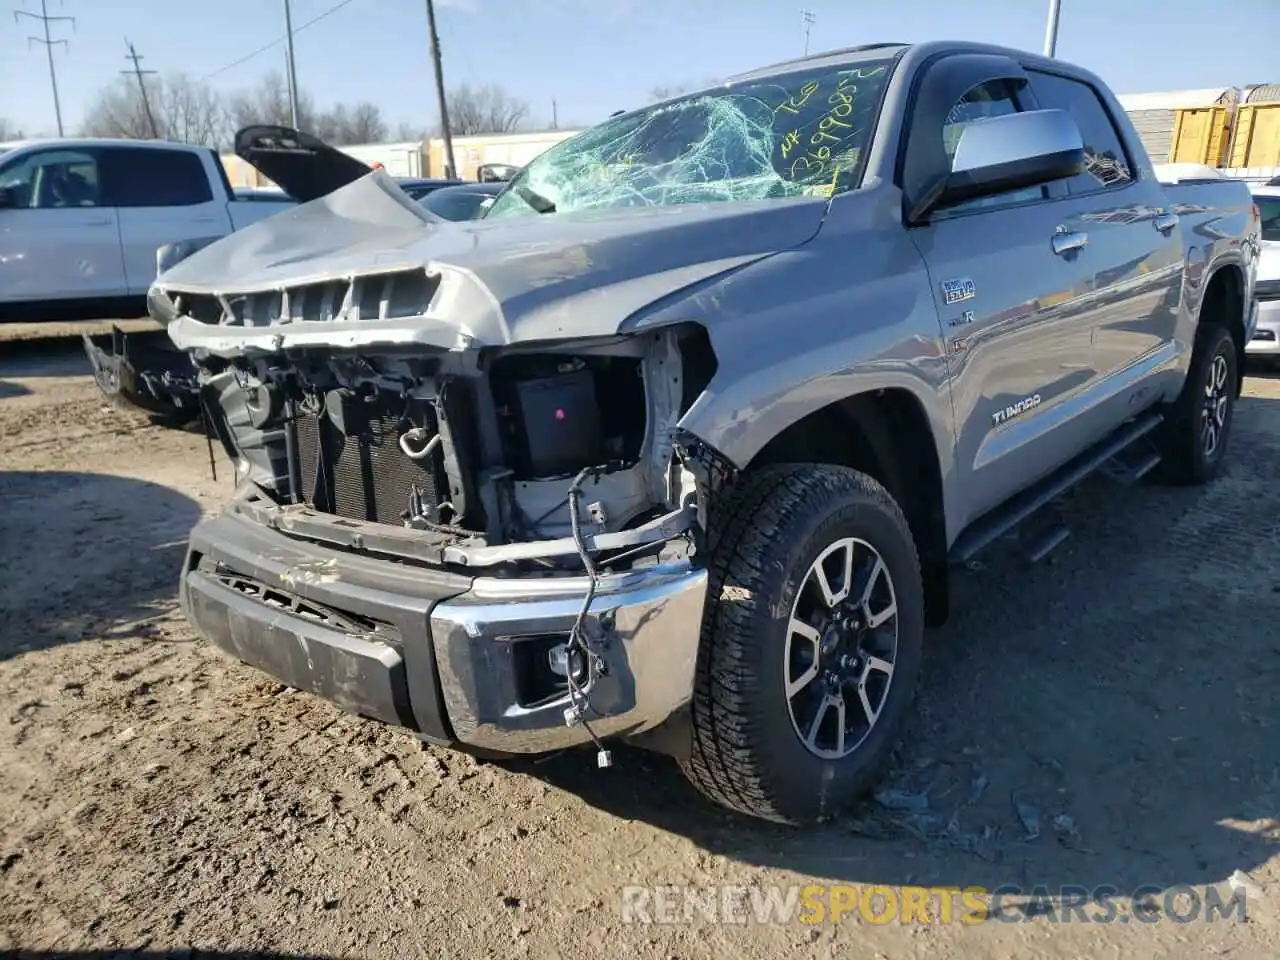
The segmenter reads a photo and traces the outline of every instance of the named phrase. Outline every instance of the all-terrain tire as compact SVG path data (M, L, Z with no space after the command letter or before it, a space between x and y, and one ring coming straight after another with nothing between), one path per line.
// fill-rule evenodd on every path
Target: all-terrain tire
M904 515L889 493L871 477L846 467L817 464L784 464L746 475L730 498L713 512L709 529L710 567L692 707L692 747L682 766L687 777L706 796L728 808L776 822L801 823L826 819L869 790L879 778L912 700L920 662L923 628L923 588L917 551ZM824 550L851 537L875 550L890 578L897 611L897 643L891 680L883 691L875 721L853 752L839 759L823 759L802 743L785 689L791 669L784 658L793 605L811 567Z
M1180 485L1202 485L1213 479L1220 470L1227 446L1238 390L1239 369L1236 347L1230 332L1223 326L1202 321L1197 335L1187 379L1179 396L1166 413L1166 420L1160 429L1159 446L1162 459L1156 476L1164 482ZM1206 430L1211 422L1216 431L1211 447Z

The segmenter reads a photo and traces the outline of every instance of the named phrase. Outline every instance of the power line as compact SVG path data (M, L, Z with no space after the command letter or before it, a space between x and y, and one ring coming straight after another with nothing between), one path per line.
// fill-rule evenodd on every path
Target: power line
M139 62L144 58L137 54L133 45L126 37L125 42L129 51L125 58L131 60L133 64L133 69L120 72L126 76L131 74L136 77L146 117L153 139L160 139L158 128L152 112L144 79L144 75L153 75L158 72L154 70L142 70Z
M39 15L25 11L14 11L15 22L19 22L22 17L42 21L44 38L28 36L28 43L38 43L45 46L48 59L49 70L59 137L64 136L64 132L52 49L54 45L61 44L69 48L69 44L65 39L53 40L50 35L50 23L55 22L70 22L74 30L75 18L64 16L48 16L46 0L40 0L41 11Z
M281 36L276 39L233 61L204 76L201 81L207 81L228 71L268 51L286 41L286 36ZM317 23L350 4L353 0L342 0L316 16L293 29L295 34Z

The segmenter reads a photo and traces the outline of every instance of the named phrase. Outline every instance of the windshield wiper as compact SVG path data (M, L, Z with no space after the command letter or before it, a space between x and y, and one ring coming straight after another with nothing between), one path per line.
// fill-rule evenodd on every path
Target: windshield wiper
M554 202L522 184L515 184L512 189L539 214L550 214L556 212L556 206Z

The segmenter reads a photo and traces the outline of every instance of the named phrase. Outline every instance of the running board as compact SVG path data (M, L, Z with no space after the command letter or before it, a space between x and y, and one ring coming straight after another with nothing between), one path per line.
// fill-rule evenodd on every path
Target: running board
M965 529L952 547L949 556L950 563L966 562L995 540L1007 533L1152 432L1163 420L1163 414L1153 412L1122 426L1107 439L1082 453L1034 485L1016 495ZM1066 539L1066 533L1055 531L1032 551L1037 560ZM1154 458L1148 456L1124 474L1135 479L1150 471L1159 461L1159 456L1153 454Z

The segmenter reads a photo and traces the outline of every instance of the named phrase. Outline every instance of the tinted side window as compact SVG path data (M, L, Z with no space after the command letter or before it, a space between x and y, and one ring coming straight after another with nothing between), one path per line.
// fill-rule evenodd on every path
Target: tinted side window
M100 205L98 166L92 153L79 150L54 149L29 155L7 166L0 175L0 186L10 193L12 205L19 208L40 209L52 209L72 207L91 207Z
M1129 183L1134 179L1119 135L1105 107L1092 87L1080 81L1028 70L1032 90L1040 107L1046 109L1060 109L1068 112L1079 128L1083 139L1086 161L1086 170L1068 181L1071 193L1082 193Z
M137 148L113 148L103 151L102 157L112 205L120 207L151 207L188 206L209 202L213 198L208 176L198 156L192 152L172 150Z
M1020 108L1013 90L1005 81L995 81L972 88L951 108L943 125L942 136L947 159L953 160L964 128L974 121L1016 113ZM1046 197L1045 187L1036 186L980 198L946 206L945 211L950 213L1036 201Z

